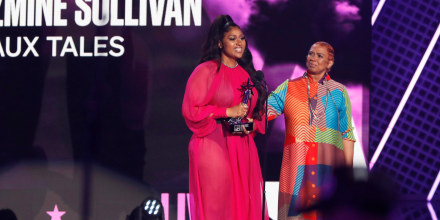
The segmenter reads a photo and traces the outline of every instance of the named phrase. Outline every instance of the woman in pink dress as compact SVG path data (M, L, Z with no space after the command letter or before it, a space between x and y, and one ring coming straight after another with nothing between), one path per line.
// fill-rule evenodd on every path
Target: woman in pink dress
M203 53L200 63L195 69L188 80L182 107L183 116L187 125L193 133L189 146L189 175L190 213L192 220L232 220L255 220L262 219L262 208L263 184L257 149L253 139L256 132L263 133L265 128L264 102L267 95L256 75L255 69L252 62L252 56L248 48L246 40L241 30L228 15L221 15L215 19L210 28L208 38L203 47ZM239 118L246 118L254 123L253 129L240 132L230 133L222 121L227 118ZM248 104L242 104L242 86L247 84L249 77L253 86ZM268 219L266 211L265 219Z

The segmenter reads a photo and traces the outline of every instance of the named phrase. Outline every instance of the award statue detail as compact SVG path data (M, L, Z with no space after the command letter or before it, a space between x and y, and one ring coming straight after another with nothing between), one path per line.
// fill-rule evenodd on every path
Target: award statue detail
M228 128L229 132L233 133L238 132L242 132L244 131L243 127L248 131L252 131L253 129L253 122L250 122L246 117L244 118L238 117L236 118L231 118L227 119L224 121L226 125ZM250 77L247 82L247 83L242 85L240 90L242 93L241 95L242 99L242 103L248 105L250 97L252 93L252 88L255 86L251 84L251 82Z

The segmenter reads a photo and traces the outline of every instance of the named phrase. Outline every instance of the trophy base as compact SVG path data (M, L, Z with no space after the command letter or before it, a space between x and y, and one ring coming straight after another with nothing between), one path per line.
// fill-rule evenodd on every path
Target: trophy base
M243 123L234 124L230 124L228 125L229 127L229 132L233 133L236 132L242 132L244 131L243 127L244 125L244 128L248 131L252 131L254 126L254 123L252 122L245 123L241 122Z

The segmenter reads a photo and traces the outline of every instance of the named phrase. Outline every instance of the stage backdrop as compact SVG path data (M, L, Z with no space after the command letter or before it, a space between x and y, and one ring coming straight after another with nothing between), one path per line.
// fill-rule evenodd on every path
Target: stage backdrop
M401 210L405 219L437 219L440 214L440 191L438 187L440 180L440 118L438 113L440 108L440 98L439 94L440 86L439 70L440 64L440 1L394 0L374 0L373 5L373 13L371 21L372 29L372 56L370 126L369 165L372 174L379 173L385 174L394 181L396 190L402 200L410 201Z
M305 69L305 60L308 49L315 41L327 41L335 47L335 64L330 73L332 78L346 85L352 102L356 139L355 166L365 168L368 145L368 116L370 60L370 22L371 2L359 0L339 0L335 1L307 0L228 1L214 0L140 0L133 1L101 0L85 1L81 0L3 0L0 4L0 208L11 208L20 219L51 219L55 212L64 212L61 219L123 219L148 196L161 197L161 193L168 193L169 219L186 218L177 205L188 190L188 159L187 148L191 135L182 117L181 108L186 82L201 56L200 49L213 19L220 14L229 14L243 30L254 58L255 67L263 71L271 91L286 79L301 76ZM270 123L268 135L257 137L264 178L268 181L278 181L284 137L284 122L282 117Z

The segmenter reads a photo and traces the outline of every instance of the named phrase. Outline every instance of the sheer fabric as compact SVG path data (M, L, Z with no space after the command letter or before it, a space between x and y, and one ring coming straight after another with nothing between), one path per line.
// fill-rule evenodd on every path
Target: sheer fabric
M247 82L249 75L242 67L229 68L222 64L219 71L217 72L218 63L214 61L208 61L197 66L188 80L182 107L183 116L189 129L193 132L189 145L189 176L190 214L192 220L223 220L227 219L246 220L262 219L262 191L263 185L257 150L253 138L255 131L249 135L233 135L228 133L216 119L226 117L226 108L236 105L241 101L241 94L240 89L242 84ZM257 100L258 94L255 87L249 105L250 111L247 115L251 116ZM264 121L255 120L256 131L264 134Z

